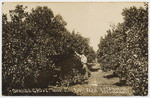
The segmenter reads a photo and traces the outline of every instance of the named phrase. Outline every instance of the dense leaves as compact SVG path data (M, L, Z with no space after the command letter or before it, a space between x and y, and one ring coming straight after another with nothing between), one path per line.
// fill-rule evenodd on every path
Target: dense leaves
M43 7L37 7L29 12L24 11L28 7L24 7L21 5L17 5L15 10L10 10L10 16L11 20L9 22L7 19L7 15L3 14L2 19L2 61L3 59L2 70L3 94L8 95L9 93L9 89L16 88L23 88L42 87L46 87L54 85L55 86L69 85L69 84L83 81L84 69L83 71L82 66L80 60L74 56L74 53L70 50L74 50L78 52L83 50L88 59L88 62L92 62L95 57L95 53L89 45L89 40L83 37L79 34L74 32L70 33L66 28L67 23L63 19L61 15L54 15L51 9L45 6ZM59 60L59 64L57 63Z
M101 40L99 44L98 56L98 60L100 63L103 71L108 71L112 70L116 73L117 73L121 81L125 80L127 85L131 85L133 88L135 96L136 95L147 95L148 93L148 8L147 4L145 8L140 7L140 8L133 7L127 8L123 10L122 14L124 18L124 22L119 24L110 30L106 31L109 33L103 38L101 38Z

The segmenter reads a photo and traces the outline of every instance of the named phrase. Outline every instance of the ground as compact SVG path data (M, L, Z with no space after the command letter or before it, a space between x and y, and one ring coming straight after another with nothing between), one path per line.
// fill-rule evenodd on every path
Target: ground
M43 89L37 88L32 88L36 90L30 90L35 92L33 93L15 93L12 95L17 96L21 95L28 96L133 96L133 92L131 87L129 86L117 86L116 83L119 83L119 78L117 77L112 77L108 78L108 76L111 76L113 72L103 72L101 69L99 64L98 63L94 64L90 64L93 66L90 68L89 68L91 72L91 76L86 80L86 83L79 84L67 87L58 87L54 86ZM41 91L43 92L38 92Z
M104 78L104 77L112 74L114 72L103 72L100 68L99 64L97 63L91 68L95 71L91 71L91 76L87 81L87 83L80 85L82 84L75 85L68 88L71 90L72 90L72 92L77 94L79 96L131 96L133 95L132 88L129 86L120 86L114 85L119 82L119 78L117 77L110 78L108 79L109 78Z

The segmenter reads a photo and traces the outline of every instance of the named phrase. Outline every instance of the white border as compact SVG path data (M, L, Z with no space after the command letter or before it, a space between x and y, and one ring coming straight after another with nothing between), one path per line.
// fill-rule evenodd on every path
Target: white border
M147 2L150 0L1 0L1 2Z
M0 65L1 63L0 70L0 75L1 73L0 77L0 97L5 97L7 96L2 96L2 72L1 72L2 70L2 2L149 2L149 0L1 0L0 3L0 8L1 6L0 13L0 22L1 20L0 27L0 55L1 53L0 58ZM134 98L137 97L142 97L140 96L87 96L90 97L94 98L96 97L100 97L104 98L111 97L113 98L120 97L118 98L123 97L131 97L129 98L134 97ZM40 98L45 97L53 97L55 96L21 96L20 97L36 97ZM150 40L150 35L148 35L148 51L150 47L150 42L149 38ZM144 96L146 97L149 97L150 92L149 88L150 90L150 81L147 83L149 83L148 88L149 86L148 92L148 96ZM150 61L150 58L148 57L148 64L149 66L150 62L149 64ZM70 96L61 96L62 97L60 98L70 97ZM150 72L150 67L148 66L148 71ZM18 98L19 96L18 96L14 96L12 97ZM12 96L9 96L6 98L11 98ZM55 97L60 97L60 96L56 96L54 97L57 98ZM80 96L83 97L88 97L86 96ZM150 30L150 29L148 29L148 33ZM150 55L150 53L148 53L148 56ZM72 97L77 97L75 96L71 96ZM150 24L148 27L150 28ZM148 77L150 74L149 72ZM149 77L148 80L150 79ZM150 11L150 8L149 9ZM150 20L150 17L149 18Z

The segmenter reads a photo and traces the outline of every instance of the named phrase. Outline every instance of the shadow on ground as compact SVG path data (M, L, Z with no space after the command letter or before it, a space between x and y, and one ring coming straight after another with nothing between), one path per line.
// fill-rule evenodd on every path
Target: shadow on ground
M126 80L121 80L118 82L113 84L113 85L120 86L128 86L126 84Z
M119 77L117 74L113 72L112 74L104 76L103 77L108 79L117 78ZM126 84L126 80L120 80L120 81L113 84L113 85L120 86L128 86Z
M116 73L115 73L108 75L102 77L109 79L119 77Z
M101 68L93 69L91 68L90 71L92 72L96 72Z

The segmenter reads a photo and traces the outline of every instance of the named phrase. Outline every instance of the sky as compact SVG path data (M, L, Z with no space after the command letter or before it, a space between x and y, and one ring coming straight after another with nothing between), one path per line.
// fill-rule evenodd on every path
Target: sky
M19 3L14 3L10 2L12 3L4 3L2 6L2 12L6 14L8 14L10 9L11 10L14 9L17 4L20 4L28 7L27 11L30 11L32 7L33 8L36 8L36 6L47 6L53 10L54 15L60 14L67 23L67 28L70 32L74 30L76 31L74 32L78 32L83 36L87 38L90 38L90 47L91 45L96 52L98 49L98 45L100 41L100 38L105 36L106 33L107 35L107 30L112 28L111 27L110 25L117 25L120 21L120 23L123 22L123 18L121 14L123 9L126 8L128 8L132 6L140 7L141 5L143 8L144 4L141 2L95 2L87 3L83 2L69 3L62 2L64 3L48 2L47 3L41 2L37 3L33 2Z

